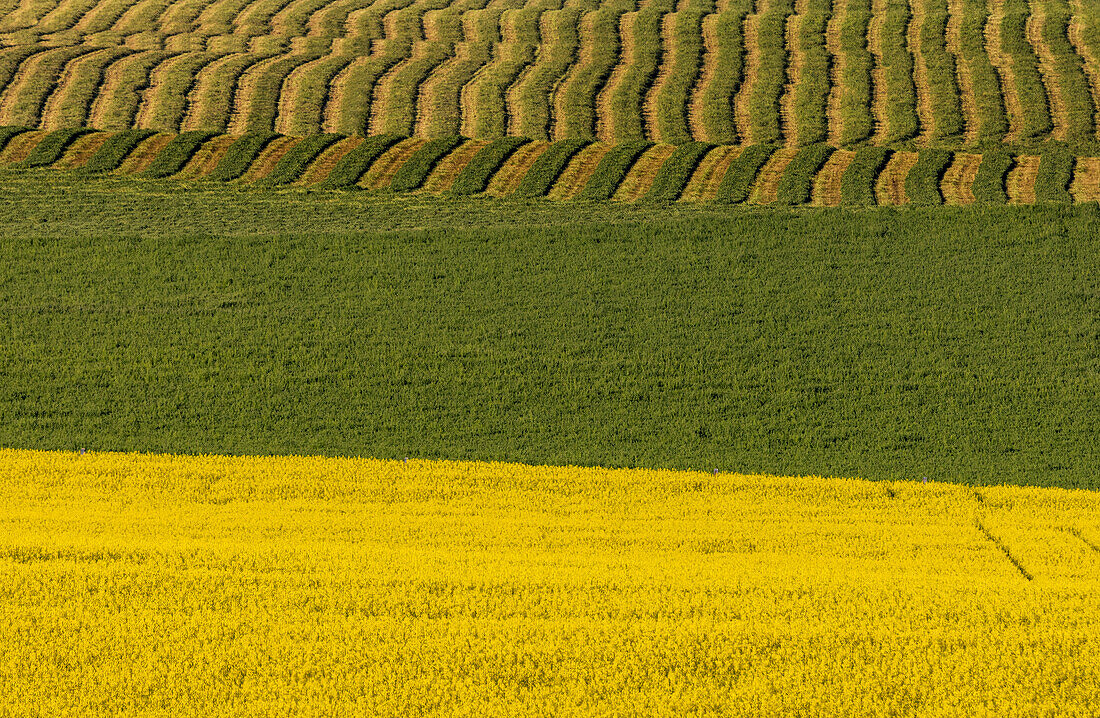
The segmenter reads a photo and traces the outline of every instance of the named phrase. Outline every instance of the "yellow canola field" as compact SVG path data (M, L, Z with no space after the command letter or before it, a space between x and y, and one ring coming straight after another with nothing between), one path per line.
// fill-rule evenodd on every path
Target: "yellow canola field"
M536 467L513 464L309 458L243 458L2 451L0 457L0 710L2 716L311 716L1083 716L1100 714L1100 495L1081 491L658 471Z

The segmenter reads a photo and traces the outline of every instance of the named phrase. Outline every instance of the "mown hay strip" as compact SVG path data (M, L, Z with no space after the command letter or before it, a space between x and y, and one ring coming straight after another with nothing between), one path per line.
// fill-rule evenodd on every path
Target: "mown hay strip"
M1052 125L1051 138L1062 142L1068 138L1070 130L1070 118L1059 77L1058 64L1053 52L1044 35L1044 29L1047 23L1047 14L1045 6L1049 0L1029 0L1030 13L1025 23L1026 38L1039 60L1038 67L1049 105L1050 117Z
M355 136L342 139L331 145L320 154L307 168L300 178L295 181L294 185L307 186L315 185L327 179L331 172L346 155L365 141L365 137Z
M672 74L674 57L676 52L676 24L680 12L673 12L664 14L659 25L660 31L657 37L657 48L658 62L656 76L643 95L642 112L645 130L645 137L657 142L670 141L662 132L658 109L658 97L665 89Z
M975 203L975 196L973 190L976 177L982 161L982 154L956 152L953 161L945 172L941 184L941 191L945 204L952 205L968 205Z
M61 158L51 166L58 169L71 169L84 167L90 159L110 138L114 134L110 132L93 132L79 137L67 148Z
M830 58L829 73L829 93L826 102L827 142L834 146L840 146L844 138L844 127L841 106L842 95L844 91L841 80L843 76L847 58L841 43L841 29L846 16L848 0L834 0L831 14L826 26L825 39L826 50Z
M779 122L782 141L789 147L799 146L798 124L796 120L795 101L796 88L800 85L803 63L804 65L800 30L801 22L806 11L807 0L795 0L794 12L786 18L784 31L785 43L788 59L786 70L786 79L779 102Z
M798 154L798 148L785 147L772 154L760 170L754 183L749 200L752 204L773 204L777 199L779 185L786 168Z
M268 143L245 173L240 178L242 182L250 183L261 179L269 175L275 168L283 157L296 145L301 142L303 138L280 136Z
M359 187L369 190L377 190L389 185L398 169L418 150L426 144L428 140L421 138L408 138L393 145L376 160L372 164L357 183Z
M728 145L723 145L712 148L700 162L680 197L680 201L706 201L713 200L717 194L718 186L730 165L744 149L740 146Z
M619 94L625 77L633 61L635 52L634 35L634 24L637 18L638 12L628 12L621 16L619 22L619 60L613 69L607 82L597 95L597 115L596 138L602 143L613 143L618 135L612 99Z
M492 177L486 190L487 194L498 197L510 196L516 191L526 174L547 149L551 147L551 143L546 141L531 141L516 150Z
M39 143L48 133L43 130L33 130L20 133L10 139L0 152L0 164L13 164L25 160Z
M139 143L134 149L122 162L114 172L123 175L137 174L143 172L148 168L163 149L176 135L172 133L159 133L151 136Z
M734 98L734 113L736 124L736 131L740 144L747 145L755 141L752 119L752 102L755 95L757 82L761 65L761 51L759 43L760 4L764 0L754 0L753 12L745 17L742 30L743 44L745 54L743 79Z
M889 132L889 124L887 110L887 97L888 93L883 44L883 30L886 20L887 0L872 0L872 8L867 37L868 47L873 57L872 74L872 102L871 106L873 122L872 144L880 145L885 142Z
M1100 157L1078 157L1074 166L1073 179L1070 189L1071 194L1076 202L1100 202Z
M1032 155L1016 157L1015 165L1008 173L1006 181L1006 189L1010 204L1034 204L1036 199L1035 184L1039 169L1041 157Z
M1003 49L1002 27L1005 19L1004 0L989 0L990 13L986 26L986 51L990 61L997 73L1000 82L1002 95L1007 115L1008 127L1004 140L1008 142L1015 141L1022 130L1024 121L1024 112L1020 100L1010 58Z
M875 183L875 193L878 204L885 205L904 205L909 203L909 198L905 190L906 179L918 160L918 152L893 152Z
M818 206L835 207L839 206L841 202L841 188L844 174L847 170L855 156L855 151L843 150L837 150L832 153L820 171L814 179L814 185L811 197L811 203Z
M659 169L672 155L676 149L675 145L659 144L651 147L647 150L637 159L615 191L612 201L628 202L640 199L651 187Z
M229 149L238 138L231 135L218 135L205 142L184 166L176 176L182 179L189 179L207 176L216 169Z
M1094 108L1096 108L1094 119L1095 136L1100 138L1100 30L1097 26L1100 20L1095 13L1087 14L1083 0L1070 0L1072 14L1067 30L1067 36L1075 51L1082 58L1083 70L1087 78ZM1089 18L1089 23L1086 27L1086 18Z
M578 151L569 162L547 194L548 198L564 200L571 199L581 192L604 157L614 146L603 143L593 143Z
M442 158L429 174L419 190L426 193L441 193L450 189L456 178L467 165L481 149L489 145L489 141L469 139Z
M932 92L929 82L928 59L922 48L921 33L925 21L927 0L910 0L911 15L906 31L907 45L913 56L913 81L916 93L916 109L919 127L918 144L926 145L936 131Z
M139 107L141 92L148 84L151 71L172 54L159 50L149 50L135 53L124 57L110 64L104 72L102 83L91 105L88 116L89 126L109 130L125 130L134 126Z
M977 141L979 125L978 113L973 82L969 62L964 58L962 39L962 24L966 0L948 0L948 20L946 28L946 42L948 50L954 58L957 76L957 82L960 93L959 97L964 126L963 139L966 144L972 144Z

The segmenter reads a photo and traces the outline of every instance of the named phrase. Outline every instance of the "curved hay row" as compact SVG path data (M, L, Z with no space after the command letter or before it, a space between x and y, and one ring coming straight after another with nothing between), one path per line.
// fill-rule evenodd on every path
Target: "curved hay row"
M599 10L591 10L582 16L578 29L578 47L575 61L569 67L552 92L552 103L553 108L551 126L548 134L551 141L573 137L568 129L568 122L564 119L568 114L567 98L582 75L582 72L593 64L595 59L594 52L596 44L599 40L595 35L595 23L598 18Z
M698 77L692 91L687 114L688 125L692 138L698 141L718 141L708 131L702 118L705 113L705 104L707 96L717 76L720 47L720 40L718 34L718 24L723 13L727 10L730 0L718 0L714 11L705 15L701 20L702 58Z
M1070 118L1058 74L1057 62L1049 45L1043 37L1043 30L1047 20L1044 4L1047 0L1029 0L1031 12L1025 24L1026 38L1039 60L1039 69L1049 104L1051 120L1053 125L1051 137L1056 140L1065 141L1069 133Z
M889 124L887 114L887 86L882 39L886 16L886 0L872 0L872 15L868 27L868 48L871 53L873 62L872 71L872 114L873 132L870 142L877 145L883 144L889 132Z
M1073 177L1069 191L1076 202L1100 202L1100 158L1094 157L1083 157L1077 159L1073 173Z
M615 66L607 82L596 96L597 116L596 136L599 142L613 143L618 135L614 122L612 107L612 98L619 92L624 78L632 65L635 53L634 26L638 11L625 13L620 17L619 26L620 60Z
M0 92L0 126L7 125L37 126L46 94L51 90L66 65L75 58L95 50L82 48L63 47L42 50L31 55L20 62L12 81Z
M771 156L760 170L750 194L749 202L753 204L770 204L776 201L777 197L778 186L785 170L790 163L799 152L798 148L785 147L775 152Z
M12 138L0 152L0 164L11 164L24 160L47 134L45 130L35 130L28 132L24 132Z
M1067 30L1067 36L1075 52L1082 58L1084 71L1088 81L1093 101L1093 105L1097 110L1094 120L1096 127L1096 136L1100 139L1100 60L1094 50L1094 46L1086 41L1082 16L1086 11L1081 0L1069 0L1072 8L1072 15ZM1099 20L1094 17L1093 24Z
M918 144L926 145L935 132L934 105L928 77L928 62L922 47L920 37L926 15L925 0L910 0L911 14L910 20L906 33L908 47L913 56L913 79L917 97L916 108L920 130L917 139Z
M58 169L71 169L83 167L88 161L114 133L108 132L93 132L77 138L66 150L62 157L51 166Z
M491 178L486 189L487 194L498 197L510 196L519 186L526 174L538 159L552 144L547 141L533 141L525 144L514 152Z
M138 128L162 131L178 131L186 110L186 101L189 90L194 85L195 79L206 65L216 60L218 56L207 53L185 53L169 57L150 72L148 86L142 93L134 124Z
M364 142L365 138L356 136L345 138L334 143L327 148L313 161L293 184L301 186L308 186L318 184L328 178L331 172L344 157Z
M699 164L680 197L681 201L709 201L715 199L720 185L731 165L741 154L744 148L740 146L727 145L716 147L707 154Z
M964 11L964 0L947 0L949 16L946 31L946 42L948 50L954 58L957 76L957 83L960 90L960 101L964 122L964 141L968 144L972 144L977 140L979 125L978 113L970 67L962 53L962 32L961 28Z
M991 11L986 26L986 51L991 62L997 73L1005 106L1009 128L1004 140L1008 142L1016 141L1023 127L1024 113L1018 92L1011 60L1003 49L1002 26L1005 17L1003 0L988 0Z
M676 24L687 0L679 0L675 12L665 13L661 20L661 29L657 44L658 60L658 70L655 78L645 92L642 110L645 134L648 139L655 141L668 140L662 134L657 105L659 97L668 85L672 72L677 45Z
M428 141L421 138L408 138L393 145L374 162L359 181L357 186L367 189L374 190L383 188L389 184L397 170L419 149Z
M1034 204L1036 200L1035 183L1038 173L1041 158L1037 156L1020 156L1016 158L1015 166L1010 170L1006 179L1006 188L1010 204Z
M205 142L187 162L175 177L182 179L203 177L213 172L224 157L230 146L239 138L231 135L218 135Z
M301 142L303 138L280 136L271 141L262 151L241 177L241 181L247 183L261 179L269 175L275 168L283 157L296 145Z
M148 87L152 70L171 56L168 52L154 50L140 52L128 55L112 63L105 69L102 83L89 111L88 118L89 126L113 130L126 129L135 124L141 95Z
M761 58L758 40L759 32L760 4L761 0L755 0L753 12L745 17L742 35L745 49L744 78L734 99L734 112L737 135L742 144L750 144L754 141L751 108L758 74L760 70Z
M440 160L430 172L419 191L426 193L441 193L450 189L457 177L479 151L488 145L490 141L470 139L464 142Z
M841 150L836 150L829 157L825 164L815 177L811 199L811 203L818 206L835 207L839 206L841 202L841 188L843 177L855 155L855 151Z
M578 152L569 162L547 195L550 199L571 199L581 192L603 158L611 149L613 145L602 143L593 143Z
M905 188L905 180L917 161L919 155L915 152L894 152L891 156L875 183L875 194L877 203L881 205L904 205L910 203Z
M627 202L639 200L652 186L658 170L675 151L675 146L666 144L650 146L635 162L625 176L612 197L613 201Z
M89 110L102 84L107 65L122 56L130 54L129 50L117 48L103 48L80 56L67 63L52 92L45 100L39 123L42 128L55 129L88 126L93 126L89 120Z
M982 154L956 153L951 163L945 172L940 187L946 205L969 205L975 202L973 187L982 159Z
M846 61L846 55L843 51L841 41L841 30L847 14L848 0L833 0L832 13L826 26L825 45L830 58L829 77L830 89L826 105L826 115L828 126L827 142L834 146L839 146L844 136L843 117L841 111L843 88L841 81Z
M785 25L785 42L789 60L787 64L786 82L783 89L779 105L779 123L781 135L786 146L792 147L799 146L798 125L796 121L795 102L796 89L800 83L804 62L800 34L800 25L806 10L807 0L795 0L794 12L787 17Z
M122 175L137 174L145 170L150 165L165 146L170 142L174 135L167 133L161 133L149 137L144 140L127 156L114 173Z

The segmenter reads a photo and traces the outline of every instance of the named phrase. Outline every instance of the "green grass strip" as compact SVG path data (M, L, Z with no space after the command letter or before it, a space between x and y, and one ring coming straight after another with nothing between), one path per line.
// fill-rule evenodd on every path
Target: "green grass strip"
M288 184L298 179L312 162L326 149L346 136L336 133L326 133L307 137L295 145L283 156L269 175L257 182L257 186L274 186Z
M155 158L142 175L150 178L164 178L179 173L204 143L218 133L203 131L186 131L171 139Z
M1012 155L1007 150L992 150L984 152L976 175L972 190L976 202L980 204L987 204L1002 205L1008 202L1006 187L1006 181L1007 175L1014 163Z
M917 161L905 179L905 193L913 205L938 205L943 203L943 197L940 188L940 183L944 174L949 166L953 155L950 151L939 149L924 149L919 151Z
M241 177L253 163L265 147L280 135L267 131L257 131L244 134L233 143L215 169L208 175L207 179L217 181L230 181Z
M712 144L701 142L690 142L678 146L674 152L662 165L655 176L653 185L643 198L644 201L672 202L678 199L701 160L713 148Z
M1057 73L1056 82L1060 85L1062 99L1068 115L1067 139L1071 141L1089 141L1094 139L1095 131L1094 103L1088 80L1085 74L1082 58L1075 51L1068 38L1068 26L1073 13L1065 0L1052 1L1048 0L1044 4L1046 20L1042 29L1042 35L1055 59Z
M7 126L3 127L0 127L0 150L3 150L13 138L30 130L30 128L19 126Z
M841 204L845 206L870 206L876 204L875 181L891 156L891 151L885 148L872 146L867 146L857 149L853 158L841 180Z
M351 189L356 188L356 184L382 154L392 146L405 137L393 134L387 134L370 137L342 158L319 186L323 188L342 188Z
M731 164L718 186L715 199L717 202L733 204L742 203L748 199L755 179L763 166L776 150L774 145L757 145L747 146Z
M495 140L481 149L459 173L448 192L449 195L460 196L474 195L485 191L491 178L511 155L522 146L530 142L530 138L516 137L503 137Z
M144 129L132 129L119 132L111 136L93 155L82 169L77 171L87 174L95 174L109 172L118 168L124 160L142 141L156 133L152 130Z
M605 154L595 169L585 186L577 196L578 200L591 200L602 201L610 199L627 174L629 170L637 160L653 143L647 142L630 142L617 145Z
M802 148L785 169L777 187L777 203L785 205L800 205L810 202L815 177L835 149L825 144L816 144Z
M658 75L661 53L661 27L663 15L675 11L675 0L650 0L649 4L638 11L634 19L633 32L634 43L632 61L611 98L612 124L617 142L634 142L644 140L647 136L643 113L646 94Z
M1072 179L1074 160L1074 156L1064 145L1052 143L1045 148L1041 154L1040 163L1035 182L1035 195L1037 203L1071 203L1073 200L1069 190Z
M606 83L618 61L621 43L619 36L619 28L622 15L635 9L634 0L611 0L585 16L585 20L592 17L592 41L583 48L588 60L575 65L572 79L563 89L562 114L556 118L566 137L595 139L597 129L597 95ZM582 54L578 49L578 57Z
M402 192L415 190L422 186L430 173L442 158L459 146L464 140L461 135L431 140L414 152L404 164L397 169L390 184L386 189L395 192Z
M541 197L546 195L574 156L585 147L589 145L589 141L581 139L566 139L554 143L543 152L528 170L520 182L513 196L526 197Z
M691 0L685 7L682 3L673 17L674 46L662 47L664 64L670 68L667 78L655 99L655 109L659 135L663 142L678 144L690 142L692 137L688 116L694 86L700 72L704 49L702 26L703 18L715 10L714 0Z
M32 168L49 166L61 158L67 148L78 138L93 131L87 128L74 128L57 130L49 133L39 142L25 159L15 166Z

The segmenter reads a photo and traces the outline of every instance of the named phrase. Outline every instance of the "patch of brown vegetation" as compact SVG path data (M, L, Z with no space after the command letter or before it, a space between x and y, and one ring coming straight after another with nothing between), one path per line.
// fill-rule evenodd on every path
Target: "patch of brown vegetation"
M741 153L743 149L741 146L723 145L714 148L704 156L693 173L680 197L680 201L692 202L713 200L717 193L718 187L730 165Z
M602 143L593 143L584 148L572 158L548 193L548 197L552 199L570 199L576 196L588 182L599 163L610 150L613 145Z
M855 156L855 151L835 150L815 177L811 201L815 205L833 207L839 206L841 201L841 187L844 174Z
M122 175L135 174L142 172L149 166L164 147L176 136L172 133L160 133L148 137L137 145L113 173Z
M917 161L919 155L915 152L893 152L875 183L875 191L877 203L881 205L904 205L910 202L905 190L905 180Z
M242 182L254 182L267 176L273 171L283 157L296 145L301 142L303 138L287 137L277 137L266 146L241 178Z
M60 169L70 169L82 167L87 164L88 160L94 155L113 134L109 132L95 132L78 137L66 150L63 155L52 167Z
M1036 199L1035 190L1035 185L1041 158L1037 156L1017 156L1015 165L1009 172L1006 179L1006 190L1011 204L1034 204Z
M531 167L544 152L550 147L551 143L543 141L533 141L525 144L514 152L491 178L486 191L490 195L500 197L508 196L514 193Z
M1100 202L1100 157L1082 157L1077 159L1074 169L1070 190L1075 202Z
M224 157L229 148L238 138L230 135L218 135L206 141L185 165L176 178L195 178L205 176L213 172Z
M324 181L342 158L365 141L364 137L348 137L334 143L324 150L307 168L300 178L293 183L297 185L313 185Z
M946 205L967 205L974 204L973 185L982 161L982 155L969 153L955 153L953 160L942 178L940 189Z
M0 153L0 164L12 164L24 160L33 150L47 133L40 130L35 130L18 134L10 140Z
M472 139L464 142L440 160L430 173L419 191L427 193L441 193L450 189L457 177L479 151L489 144L489 141Z
M616 190L612 198L615 201L627 202L639 199L651 188L657 173L666 160L675 152L675 145L659 144L649 148L639 157L627 173L622 182Z
M751 191L749 201L754 204L769 204L776 201L778 186L785 169L798 153L798 148L786 147L775 152L762 167Z
M426 144L427 140L420 138L408 138L393 145L375 161L359 181L358 186L370 190L381 189L389 185L395 173L409 158L417 150Z

